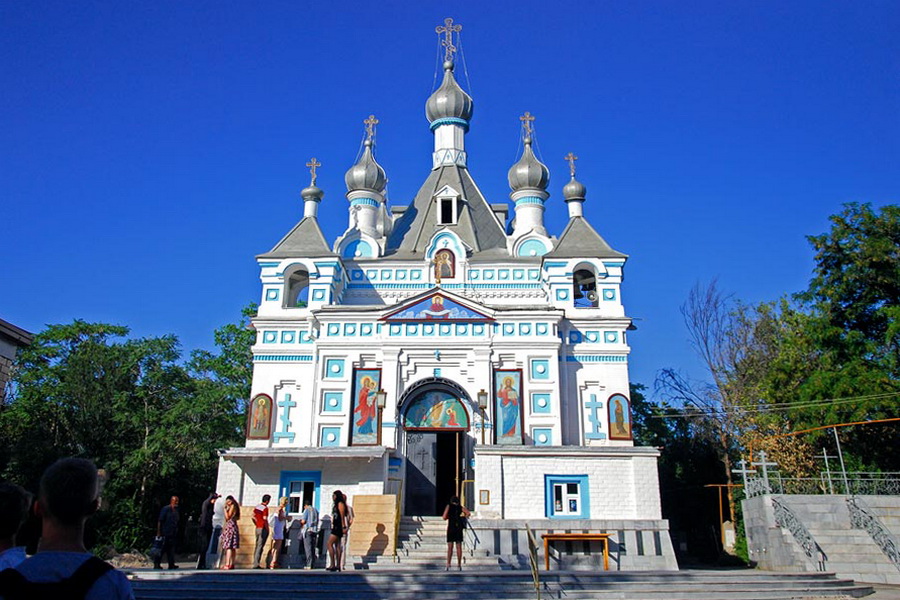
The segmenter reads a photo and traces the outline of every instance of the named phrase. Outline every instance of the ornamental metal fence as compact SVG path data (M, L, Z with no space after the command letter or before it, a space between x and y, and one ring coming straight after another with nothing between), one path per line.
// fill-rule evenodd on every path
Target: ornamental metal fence
M806 478L795 478L783 477L778 471L769 471L767 477L757 476L746 477L745 491L747 498L765 494L798 495L900 495L900 473L896 472L881 473L861 472L848 472L845 477L842 473L822 472L818 477Z

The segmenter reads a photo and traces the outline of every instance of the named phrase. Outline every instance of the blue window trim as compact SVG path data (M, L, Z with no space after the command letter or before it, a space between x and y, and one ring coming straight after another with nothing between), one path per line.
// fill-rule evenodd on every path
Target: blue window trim
M294 481L312 481L314 485L313 503L316 509L321 513L321 496L321 471L281 471L280 475L279 490L279 498L284 497L289 495L290 483Z
M590 519L590 504L588 482L588 475L555 475L545 474L545 514L548 519ZM560 483L565 484L572 483L576 483L580 485L580 494L581 510L579 514L555 515L553 501L553 486Z

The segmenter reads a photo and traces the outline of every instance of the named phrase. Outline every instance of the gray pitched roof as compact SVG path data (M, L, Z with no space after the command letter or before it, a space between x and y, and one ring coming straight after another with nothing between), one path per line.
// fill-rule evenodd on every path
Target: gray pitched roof
M337 256L330 249L316 218L310 217L305 217L289 232L279 241L271 251L257 256L257 258L279 258Z
M609 245L582 216L577 216L570 219L555 248L543 257L548 258L627 258L627 255L612 249Z
M458 223L447 227L472 248L474 254L508 256L503 225L499 223L493 211L477 187L468 171L463 167L446 165L432 171L420 189L413 201L394 225L393 231L387 243L386 254L402 258L422 258L432 236L438 230L446 226L438 223L438 208L432 200L434 194L447 185L460 192L463 200Z

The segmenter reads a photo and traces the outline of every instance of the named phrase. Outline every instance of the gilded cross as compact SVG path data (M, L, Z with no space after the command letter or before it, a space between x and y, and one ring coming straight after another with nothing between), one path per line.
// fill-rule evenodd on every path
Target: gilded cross
M519 117L523 127L526 136L530 136L533 130L531 124L535 119L535 117L526 111L523 116Z
M363 122L366 126L367 140L370 141L374 139L375 135L375 126L380 122L373 114L369 114L371 115Z
M445 48L445 61L452 61L453 55L457 50L456 46L453 43L453 33L459 33L463 27L459 24L453 25L453 18L446 18L444 21L445 25L436 27L436 33L445 35L441 43Z
M315 186L317 177L316 168L322 165L315 157L312 157L309 162L306 163L306 167L310 167L311 181L311 186Z
M576 169L575 165L575 161L579 158L571 152L563 158L569 163L570 173L574 179Z

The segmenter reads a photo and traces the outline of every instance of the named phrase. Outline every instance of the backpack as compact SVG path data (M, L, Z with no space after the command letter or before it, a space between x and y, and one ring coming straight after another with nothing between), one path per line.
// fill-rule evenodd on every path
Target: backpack
M0 595L5 600L83 600L87 593L98 579L113 568L110 564L96 557L90 557L69 577L56 582L39 583L29 581L16 569L10 568L0 572Z

